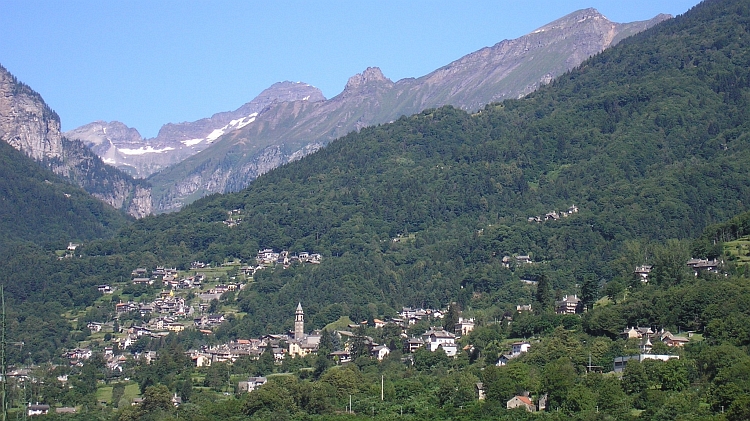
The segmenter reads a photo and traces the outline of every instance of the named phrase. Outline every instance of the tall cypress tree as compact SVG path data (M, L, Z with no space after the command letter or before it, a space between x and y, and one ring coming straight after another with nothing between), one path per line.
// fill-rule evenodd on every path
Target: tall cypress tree
M538 304L537 307L539 312L544 312L550 310L552 306L552 286L545 273L539 276L537 284L537 289L535 298Z

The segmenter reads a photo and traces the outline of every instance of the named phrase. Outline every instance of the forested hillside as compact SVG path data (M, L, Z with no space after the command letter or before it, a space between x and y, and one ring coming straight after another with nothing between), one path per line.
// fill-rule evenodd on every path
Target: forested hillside
M493 104L472 115L446 106L345 136L316 153L264 175L241 193L205 198L175 214L148 217L123 226L115 237L85 241L72 257L62 259L40 246L0 248L8 308L7 351L11 363L42 363L30 375L29 396L53 404L75 406L81 412L70 419L130 420L353 419L747 420L750 416L750 281L750 151L747 102L750 97L750 2L713 0L603 53L526 99ZM452 330L459 316L472 319L473 331L462 332L452 359L445 348L411 350L409 340L436 325ZM298 338L274 334L291 330L304 302L303 332L321 329L316 355L290 357ZM255 271L259 249L322 254L314 263L271 261ZM546 406L542 414L506 408L506 402L520 394ZM436 309L415 324L395 315L404 305ZM14 410L24 410L29 397L14 378L7 393ZM556 314L557 298L577 293L582 305L567 314ZM53 195L49 205L28 201L39 212L64 209L62 199ZM266 344L232 360L228 344L239 345ZM267 382L248 394L239 385L259 375ZM685 264L693 257L718 259L706 270ZM5 190L29 184L28 190L47 188L18 177ZM379 360L372 355L375 343L389 346L390 354ZM225 356L232 364L214 358L211 365L197 367L200 356ZM156 312L157 298L184 308ZM615 371L617 358L637 357ZM21 160L9 159L1 168L13 168ZM645 279L633 269L648 264ZM93 229L89 238L107 234ZM517 345L527 349L509 356Z
M253 315L240 322L237 333L255 333L280 316L276 311L301 299L321 307L344 304L359 316L375 305L379 313L404 305L440 305L457 298L464 305L513 302L530 298L516 280L547 273L556 289L575 293L585 276L601 283L616 278L629 278L631 269L649 256L622 258L627 242L696 237L708 224L726 219L747 209L750 197L750 150L747 136L750 75L747 3L707 2L689 13L664 23L602 53L527 98L489 105L473 115L446 106L343 137L319 152L261 177L249 188L237 194L209 197L177 214L145 219L124 230L116 239L95 244L85 250L90 255L134 253L160 263L184 267L193 260L220 262L229 257L250 259L258 249L267 247L321 253L328 258L320 267L263 273L256 286L240 295L243 309ZM530 255L537 264L514 271L502 267L501 258L515 254ZM539 223L527 221L528 217L564 210L575 203L581 211L567 218ZM243 223L231 229L221 223L232 208L243 211Z
M79 242L92 239L111 236L126 224L127 218L121 213L92 197L81 189L65 182L56 175L40 166L32 160L6 143L0 141L0 244L6 246L12 242L19 241L30 242L45 247L65 248L69 242Z

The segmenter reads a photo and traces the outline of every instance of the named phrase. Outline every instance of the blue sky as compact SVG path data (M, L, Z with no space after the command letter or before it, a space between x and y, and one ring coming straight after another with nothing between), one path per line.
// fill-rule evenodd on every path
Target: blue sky
M516 38L578 9L594 7L615 23L649 19L659 13L681 14L699 2L695 0L609 0L439 1L240 1L146 0L115 1L1 0L0 11L0 63L23 82L33 87L60 116L65 131L96 120L117 120L138 129L145 138L155 136L161 124L196 120L218 112L236 109L275 82L286 80L305 82L320 88L328 99L340 93L350 76L377 65L390 80L422 76L466 54L507 39Z

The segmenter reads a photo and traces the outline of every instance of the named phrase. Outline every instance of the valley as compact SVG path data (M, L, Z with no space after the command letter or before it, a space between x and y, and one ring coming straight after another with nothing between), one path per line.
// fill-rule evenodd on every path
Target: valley
M114 420L307 419L311 420L410 419L743 420L750 414L750 320L747 239L750 234L750 107L750 6L746 2L711 0L624 39L522 94L408 111L395 105L390 89L408 82L392 82L374 67L351 79L343 93L331 99L277 101L257 111L222 117L221 125L181 141L189 148L227 125L244 126L215 138L212 145L150 178L152 196L181 202L179 211L133 218L93 197L31 158L28 151L0 144L4 172L0 185L0 275L6 310L7 401L11 417ZM227 184L204 197L200 187L173 192L154 181L173 170L199 183L203 169ZM247 186L229 176L230 163L249 162L251 150L264 151L264 170ZM113 129L133 140L125 150L140 150L137 133L113 123L96 123L89 145ZM351 99L357 112L315 113ZM611 25L588 10L574 22ZM318 127L332 138L303 144ZM271 143L271 132L286 135L284 145ZM302 135L299 117L310 122L308 137ZM51 128L59 120L40 107ZM209 151L223 151L203 162Z

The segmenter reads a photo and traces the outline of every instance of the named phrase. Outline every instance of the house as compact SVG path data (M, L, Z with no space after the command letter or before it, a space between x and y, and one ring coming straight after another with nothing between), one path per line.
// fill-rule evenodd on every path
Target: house
M485 400L486 396L484 386L482 382L479 382L475 384L475 390L477 398L477 400Z
M655 354L638 354L640 355L626 356L618 357L614 358L614 364L613 371L617 373L622 372L629 361L634 361L641 362L648 359L654 360L667 361L671 359L679 359L679 356L675 355Z
M59 408L55 408L55 413L60 414L75 414L77 411L75 407L57 407Z
M424 346L425 342L420 338L409 338L404 344L404 352L409 353L413 353L423 346Z
M339 363L346 363L351 362L351 354L349 351L343 350L341 351L334 351L329 354L329 357L333 358L335 360Z
M511 354L515 356L516 356L522 353L528 352L528 351L530 347L530 343L526 342L516 342L511 344Z
M38 403L34 404L29 403L27 410L28 417L29 416L45 415L49 413L50 406L49 405L41 404Z
M87 328L93 333L99 332L102 330L103 324L98 322L91 322L87 323Z
M526 408L525 409L530 412L534 412L536 408L534 404L529 397L525 396L518 395L507 401L506 405L507 409L512 409L520 407Z
M506 366L509 361L517 356L517 355L508 354L504 354L499 357L498 361L495 365L500 367L501 366Z
M243 381L239 382L237 387L238 393L247 392L251 392L263 385L267 383L267 377L249 377L247 381Z
M517 265L518 264L531 264L533 263L531 257L528 255L519 255L515 257Z
M467 335L472 331L473 331L475 326L473 318L468 319L464 319L461 317L459 317L459 322L455 326L454 332L458 335L463 336Z
M519 313L524 312L531 312L532 310L532 305L530 304L525 304L521 305L517 305L516 307L516 311Z
M560 301L555 301L555 310L557 314L576 314L581 313L583 309L583 305L580 299L578 299L576 295L571 296L567 295Z
M547 406L548 398L548 394L546 393L540 397L538 398L537 407L538 411L545 411Z
M695 277L701 272L705 272L718 273L718 269L721 263L715 259L711 260L691 258L686 264L693 270Z
M452 357L456 355L457 351L457 346L454 341L456 337L453 333L446 331L441 328L432 327L431 329L425 332L422 336L425 345L429 351L434 352L439 348L442 348L447 355Z
M291 357L295 357L297 356L304 357L308 355L317 353L321 337L320 335L308 335L299 340L293 340L289 341L288 346L288 352Z
M650 337L654 335L654 333L652 329L648 327L626 327L620 335L624 339L640 339L645 336Z
M114 292L113 288L110 287L112 286L106 285L98 285L97 287L98 291L104 294L111 294Z
M636 267L634 272L641 282L646 283L648 282L648 278L650 273L652 269L652 265L642 265Z
M169 323L165 325L166 329L169 331L177 333L182 331L186 328L185 327L184 325L179 323L173 322L174 323Z
M210 366L211 364L211 356L210 354L202 353L196 353L198 352L190 354L191 359L195 365L197 367Z
M374 346L371 352L372 356L378 359L378 361L382 361L385 357L389 355L390 351L390 349L386 346L384 345Z
M668 346L673 347L682 347L691 340L687 337L681 336L677 336L668 331L664 331L661 335L661 341Z
M131 272L131 276L132 276L135 278L140 278L147 277L147 269L145 268L137 268Z
M137 277L132 280L133 285L152 285L154 281L151 278Z

